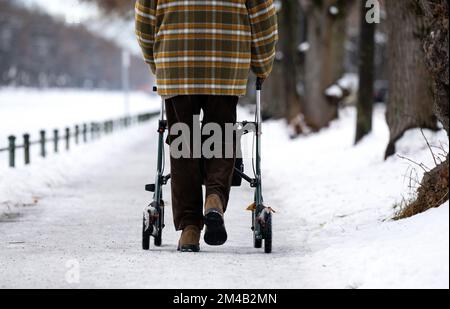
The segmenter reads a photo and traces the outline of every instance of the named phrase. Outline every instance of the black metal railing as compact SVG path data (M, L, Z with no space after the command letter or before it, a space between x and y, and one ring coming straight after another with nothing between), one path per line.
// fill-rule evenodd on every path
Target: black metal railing
M66 151L70 151L72 144L76 145L96 140L105 135L111 134L119 130L123 129L145 122L158 115L160 112L146 113L109 120L101 122L95 122L85 123L71 127L66 127L62 133L59 129L54 129L51 137L48 137L46 129L40 131L38 140L32 141L29 132L22 135L23 144L17 144L17 138L14 134L8 137L8 146L4 148L0 148L0 153L4 152L8 152L8 165L12 168L16 167L16 155L18 150L23 149L24 164L28 166L31 162L30 150L32 146L39 145L39 152L41 157L44 158L49 154L47 147L48 143L52 143L53 152L58 153L61 149L61 142L63 142L63 146Z

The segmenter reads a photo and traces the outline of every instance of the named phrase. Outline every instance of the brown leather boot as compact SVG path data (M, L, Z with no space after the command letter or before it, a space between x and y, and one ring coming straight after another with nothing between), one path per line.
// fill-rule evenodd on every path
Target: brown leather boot
M206 228L205 230L204 241L209 245L214 246L218 246L222 245L226 242L227 238L227 234L224 223L223 214L224 214L222 202L219 196L215 194L212 194L207 197L205 204L205 215L204 220Z
M199 252L200 250L199 242L201 233L199 228L197 226L193 225L188 225L190 226L186 226L183 230L180 238L178 247L178 251L185 252Z

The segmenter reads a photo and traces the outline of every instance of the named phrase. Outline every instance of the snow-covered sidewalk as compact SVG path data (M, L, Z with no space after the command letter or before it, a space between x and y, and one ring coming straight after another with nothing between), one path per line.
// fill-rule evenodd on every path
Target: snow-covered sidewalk
M250 214L244 210L251 203L252 191L249 187L234 188L226 218L229 240L224 247L209 247L201 243L202 252L197 254L181 254L175 250L179 235L173 230L171 212L167 212L164 246L144 253L140 248L141 212L151 196L143 190L143 184L153 181L156 149L155 121L106 138L93 144L84 145L67 154L55 156L26 168L5 172L0 175L0 203L9 207L8 215L0 219L0 288L156 288L449 288L449 204L410 219L396 222L390 220L395 211L392 207L408 194L406 175L410 175L410 163L398 158L383 162L383 153L388 134L382 108L376 108L374 133L357 147L353 147L354 110L346 109L331 127L318 134L292 141L287 138L283 122L270 122L265 125L263 139L263 164L265 201L278 211L274 218L274 252L268 255L252 248ZM407 157L432 166L432 158L420 133L416 131L407 134L398 149ZM428 133L431 143L448 142L444 133L434 134ZM166 197L170 208L170 188L166 188ZM17 201L25 203L28 207L14 207Z

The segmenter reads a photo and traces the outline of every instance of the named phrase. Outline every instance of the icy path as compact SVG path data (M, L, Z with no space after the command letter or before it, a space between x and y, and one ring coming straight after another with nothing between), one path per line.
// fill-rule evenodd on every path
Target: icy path
M70 154L51 158L28 168L0 175L0 204L9 205L9 215L0 219L0 288L157 288L397 288L404 287L449 288L449 205L403 222L390 222L393 204L401 199L401 194L406 193L404 176L409 164L396 158L383 163L382 155L387 133L382 118L382 110L377 110L375 133L359 147L352 148L353 112L346 109L341 120L320 134L292 142L287 139L282 123L273 122L266 125L264 139L264 179L266 201L276 209L274 233L274 254L268 255L252 248L249 213L244 210L251 200L252 191L246 187L233 189L229 210L226 216L229 238L225 246L217 248L201 244L202 252L197 254L180 254L175 250L179 234L174 232L170 210L167 214L163 247L146 252L140 250L141 211L151 197L141 189L153 177L156 145L155 122L79 148ZM408 135L402 149L405 155L429 164L431 159L417 132ZM24 201L32 196L39 202L33 206L15 209L14 201ZM79 263L79 283L69 283L65 278ZM433 138L431 142L446 141L441 133ZM45 172L50 163L53 172ZM3 194L8 194L9 201L5 201ZM14 183L8 185L6 177Z

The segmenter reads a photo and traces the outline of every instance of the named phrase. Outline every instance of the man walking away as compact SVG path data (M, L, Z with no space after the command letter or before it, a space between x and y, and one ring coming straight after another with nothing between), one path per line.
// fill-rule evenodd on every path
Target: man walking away
M223 133L226 123L236 123L236 108L239 98L245 95L250 69L263 80L269 76L275 56L275 47L278 37L277 29L276 10L272 0L137 0L135 9L137 38L142 49L145 60L157 78L158 92L166 101L166 108L169 130L177 123L187 124L191 132L190 157L176 158L171 154L171 170L172 200L175 228L182 231L178 247L180 251L196 252L200 250L199 241L202 228L206 225L204 240L208 245L223 245L227 239L223 216L228 204L235 158L215 157L208 159L200 159L193 156L193 133L200 124L193 116L203 111L203 126L209 123L219 124ZM206 188L205 215L202 210L203 206L202 183ZM170 135L168 141L172 141L178 136ZM226 140L222 139L225 150ZM232 141L234 150L236 141Z

